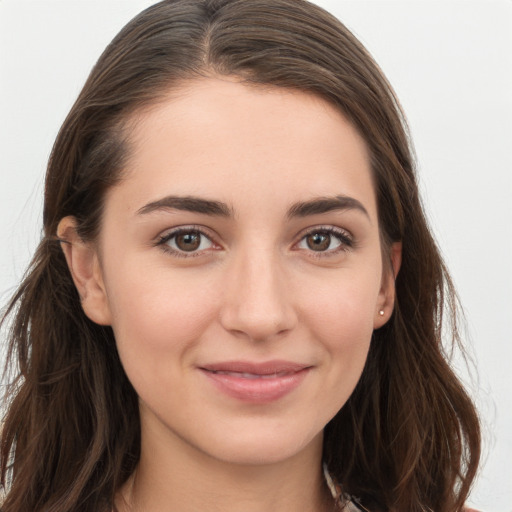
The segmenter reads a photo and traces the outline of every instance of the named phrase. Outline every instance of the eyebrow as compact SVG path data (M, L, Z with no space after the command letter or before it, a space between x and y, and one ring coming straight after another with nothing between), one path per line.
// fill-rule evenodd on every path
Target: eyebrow
M233 209L223 202L192 196L179 196L171 195L149 203L138 210L138 215L143 215L162 210L172 210L172 209L228 218L234 216ZM332 211L355 210L362 212L365 216L370 217L366 209L361 202L354 198L343 195L338 195L331 197L319 197L308 201L295 203L288 209L287 216L289 219L327 213Z
M233 213L231 209L224 203L218 201L210 200L192 196L168 196L153 202L151 202L139 209L137 213L142 215L161 210L168 210L172 209L223 217L231 217Z
M354 210L360 211L370 219L368 212L361 202L354 198L343 195L338 195L333 197L323 197L317 198L304 202L297 202L290 207L287 214L288 218L301 217L326 213L333 211Z

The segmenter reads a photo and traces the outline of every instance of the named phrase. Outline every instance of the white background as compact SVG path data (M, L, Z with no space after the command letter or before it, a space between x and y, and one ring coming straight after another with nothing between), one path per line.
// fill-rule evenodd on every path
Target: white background
M468 343L477 363L478 377L470 386L485 422L485 463L472 495L472 502L487 512L512 512L512 381L511 374L512 340L510 333L512 311L512 0L453 1L395 0L317 0L319 4L336 14L366 45L386 73L395 88L409 118L419 162L421 185L428 215L459 290L468 318ZM21 276L36 245L40 231L44 169L55 135L97 57L112 37L138 11L154 2L147 0L0 0L0 305L4 304Z

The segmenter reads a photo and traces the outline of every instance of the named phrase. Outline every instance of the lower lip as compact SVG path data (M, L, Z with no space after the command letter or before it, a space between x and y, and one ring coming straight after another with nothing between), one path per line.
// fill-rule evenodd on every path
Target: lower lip
M303 370L282 376L266 378L247 378L230 375L216 373L202 369L203 374L215 385L218 390L231 397L245 402L262 404L279 400L290 393L299 386L306 376L310 368L304 368Z

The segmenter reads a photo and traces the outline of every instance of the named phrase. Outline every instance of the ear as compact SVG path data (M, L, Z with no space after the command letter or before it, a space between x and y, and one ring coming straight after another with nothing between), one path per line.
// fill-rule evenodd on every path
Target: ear
M375 312L374 329L380 328L388 321L392 314L395 300L395 281L401 266L402 256L402 242L396 242L391 245L389 256L389 265L386 265L383 272L382 283L377 302L377 307Z
M111 325L111 317L99 259L97 249L94 244L83 241L76 231L77 223L75 217L65 217L60 222L57 229L57 235L61 242L61 247L63 251L72 277L80 297L83 310L89 319L100 325Z

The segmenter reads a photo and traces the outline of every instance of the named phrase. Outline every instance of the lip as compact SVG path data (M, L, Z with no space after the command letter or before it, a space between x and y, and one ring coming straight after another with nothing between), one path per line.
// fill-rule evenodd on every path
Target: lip
M202 365L199 369L219 391L231 397L241 401L261 404L276 401L290 393L300 385L312 367L308 365L282 360L273 360L264 362L230 361Z

